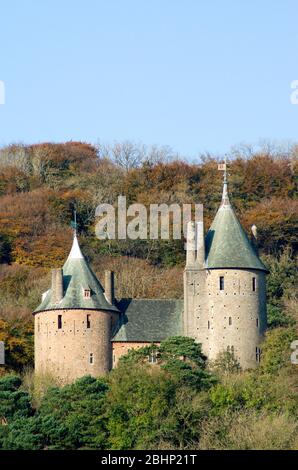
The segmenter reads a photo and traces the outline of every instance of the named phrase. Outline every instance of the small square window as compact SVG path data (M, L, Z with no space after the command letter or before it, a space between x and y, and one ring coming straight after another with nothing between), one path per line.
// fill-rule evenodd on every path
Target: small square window
M91 293L90 289L84 289L84 298L87 299L91 297Z

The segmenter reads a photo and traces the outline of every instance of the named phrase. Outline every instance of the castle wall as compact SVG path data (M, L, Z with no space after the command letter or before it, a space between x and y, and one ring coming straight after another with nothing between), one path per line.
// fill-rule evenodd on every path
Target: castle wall
M112 360L111 331L118 315L114 313L106 311L98 311L78 309L72 310L58 310L46 311L35 314L35 369L37 373L45 372L49 372L65 383L70 382L84 375L99 376L106 374L112 367ZM61 315L62 328L58 329L58 315ZM90 328L87 328L87 316L89 314Z
M219 352L230 349L238 360L242 368L249 368L254 367L258 364L256 353L259 346L262 341L264 332L266 328L266 300L265 273L257 270L251 270L216 269L208 271L207 282L207 286L209 313L209 325L207 322L206 337L206 353L211 360L215 359ZM224 278L224 290L219 290L220 276ZM253 289L253 277L255 280L255 292Z
M207 271L204 269L201 270L197 269L186 269L184 272L184 326L183 324L184 331L184 335L193 338L197 338L199 334L202 335L208 320L208 299L205 292L206 288Z
M154 343L146 342L120 342L116 341L118 342L112 342L113 366L114 367L116 367L120 357L126 354L131 350L133 349L137 349L148 346L150 346ZM155 343L154 344L158 345L161 343Z
M233 351L242 368L248 368L255 367L258 363L256 354L262 340L267 325L266 320L266 281L264 272L256 270L236 269L206 269L205 286L203 286L201 271L193 272L185 278L186 295L185 328L185 334L194 338L201 344L203 352L210 360L214 360L220 352L228 350ZM220 290L220 277L223 277L224 289ZM191 315L193 319L192 334L189 327L191 323ZM255 278L255 290L253 290L253 278Z

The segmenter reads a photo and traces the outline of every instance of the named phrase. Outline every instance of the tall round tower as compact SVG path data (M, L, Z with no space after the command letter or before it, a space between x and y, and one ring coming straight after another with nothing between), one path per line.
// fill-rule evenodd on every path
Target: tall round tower
M185 297L184 326L185 333L197 339L202 345L203 352L213 361L222 351L231 351L243 369L255 367L260 360L261 353L260 346L267 326L266 305L266 275L268 271L259 258L256 250L248 238L236 216L228 198L227 179L225 170L222 200L220 207L208 232L205 241L205 254L203 263L198 262L202 257L198 252L194 255L197 261L191 265L187 264L184 276L185 282L184 293Z
M63 382L70 382L79 377L86 375L98 376L106 373L112 368L112 361L111 342L112 330L118 319L118 310L113 301L113 282L112 273L106 276L106 292L103 288L85 259L80 249L76 234L74 234L73 244L68 257L62 269L52 269L52 287L43 294L41 303L34 312L35 320L35 372L48 372L57 377Z

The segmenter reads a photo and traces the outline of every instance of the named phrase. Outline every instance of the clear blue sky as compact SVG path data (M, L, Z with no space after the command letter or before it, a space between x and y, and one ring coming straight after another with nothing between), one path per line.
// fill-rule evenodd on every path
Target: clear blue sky
M242 142L254 143L261 139L298 140L298 106L290 103L291 82L298 79L298 0L41 0L0 0L0 79L6 83L6 104L0 106L0 145L21 141L28 143L47 141L81 140L91 142L130 139L147 144L169 145L191 159L201 151L226 152L233 145Z

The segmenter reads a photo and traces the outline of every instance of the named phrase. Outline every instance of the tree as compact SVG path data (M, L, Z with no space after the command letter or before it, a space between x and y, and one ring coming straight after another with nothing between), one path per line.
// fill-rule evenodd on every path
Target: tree
M297 272L295 259L291 255L290 250L286 250L278 257L268 256L264 256L263 259L270 272L267 278L267 303L268 325L270 327L288 326L293 323L293 318L287 314L286 306L285 304L287 299L295 299L296 295L297 276Z
M147 359L148 355L153 354L157 356L159 366L175 381L181 385L189 386L199 390L208 389L212 384L216 382L216 378L206 369L206 357L202 353L200 344L196 343L194 339L186 337L178 336L169 338L161 342L159 346L155 345L149 346L131 351L120 359L123 363L129 363L134 364L143 363Z
M216 359L210 364L212 369L216 372L227 374L231 374L240 372L241 370L239 363L232 352L228 351L224 351L220 353L219 353Z
M9 263L11 260L11 246L8 237L0 234L0 264L3 263Z

